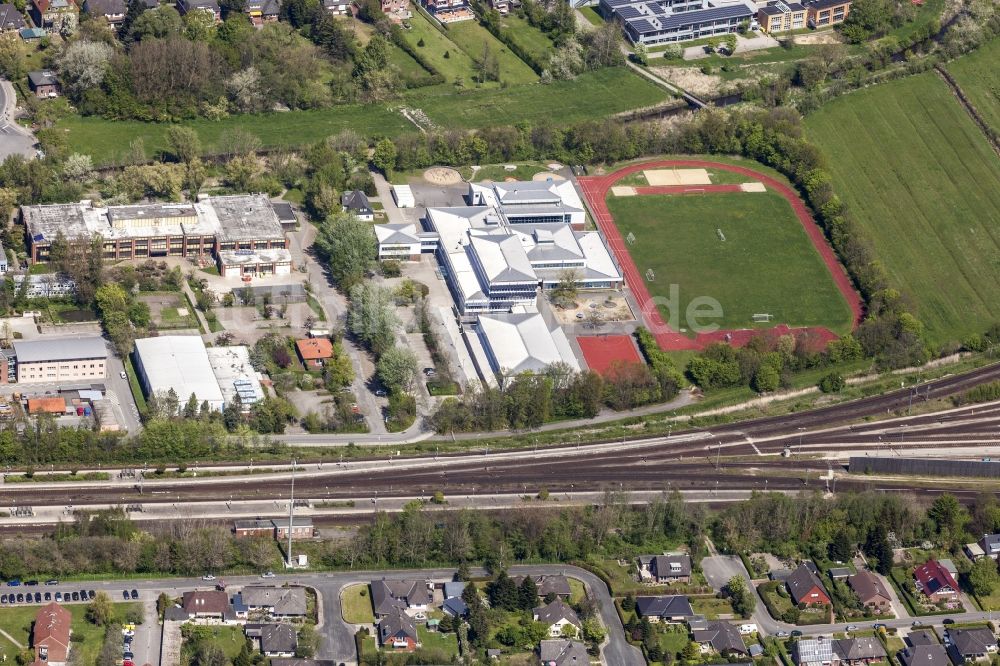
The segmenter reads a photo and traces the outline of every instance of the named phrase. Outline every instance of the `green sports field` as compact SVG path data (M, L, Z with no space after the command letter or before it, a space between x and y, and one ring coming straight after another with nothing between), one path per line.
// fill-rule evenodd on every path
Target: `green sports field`
M608 207L624 239L631 233L636 237L628 250L641 274L652 268L656 280L645 283L652 296L669 297L671 283L679 286L681 314L695 297L712 297L722 305L723 318L716 322L723 328L752 328L752 314L765 313L773 315L772 324L786 323L793 326L824 326L838 333L850 332L852 317L849 307L786 200L777 194L769 193L718 193L701 196L644 195L629 197L608 196ZM665 319L671 314L661 307Z
M889 273L891 284L909 297L933 344L941 343L984 330L1000 317L1000 160L945 83L934 73L927 73L844 95L806 118L807 136L820 146L828 159L836 189L872 241L877 257Z
M988 125L995 131L1000 132L1000 38L996 38L971 53L948 63L946 68L955 79L967 97L972 103Z

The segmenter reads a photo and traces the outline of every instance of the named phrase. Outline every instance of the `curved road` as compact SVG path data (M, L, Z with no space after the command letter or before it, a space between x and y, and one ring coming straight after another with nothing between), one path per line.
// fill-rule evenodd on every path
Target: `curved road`
M5 160L8 156L18 154L30 158L35 155L34 146L36 142L34 136L28 131L16 123L16 93L13 85L5 79L0 79L0 161Z

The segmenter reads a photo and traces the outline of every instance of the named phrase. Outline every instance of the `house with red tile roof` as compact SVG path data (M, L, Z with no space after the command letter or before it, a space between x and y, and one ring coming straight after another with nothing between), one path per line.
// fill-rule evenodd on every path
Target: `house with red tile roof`
M915 568L913 574L917 589L924 595L934 602L944 600L957 599L959 592L959 586L952 574L937 560L932 559Z

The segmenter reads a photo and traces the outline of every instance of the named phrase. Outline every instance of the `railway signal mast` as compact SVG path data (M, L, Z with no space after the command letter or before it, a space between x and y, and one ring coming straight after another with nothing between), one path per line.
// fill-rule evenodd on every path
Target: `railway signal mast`
M289 519L287 531L287 536L288 540L287 547L287 556L286 567L290 569L293 565L292 547L293 533L294 509L295 505L294 488L296 465L296 460L293 458L292 463L291 486L289 508Z

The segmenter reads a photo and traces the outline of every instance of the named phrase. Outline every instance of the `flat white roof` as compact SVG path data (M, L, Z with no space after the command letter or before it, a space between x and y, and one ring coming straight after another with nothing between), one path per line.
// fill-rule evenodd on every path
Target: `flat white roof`
M182 405L194 393L199 402L207 401L215 408L221 407L224 397L212 368L206 348L200 336L173 335L135 340L135 347L149 391L158 395L173 389Z
M579 364L562 329L556 326L551 330L540 313L504 313L500 314L479 315L478 320L480 332L495 364L494 370L508 376L526 371L531 372L540 372L556 362L565 363L574 370L580 371Z
M238 394L243 405L248 406L264 398L264 392L259 379L259 373L254 369L250 359L249 349L245 346L229 346L227 347L213 347L206 350L214 374L223 395L226 404L230 404Z

